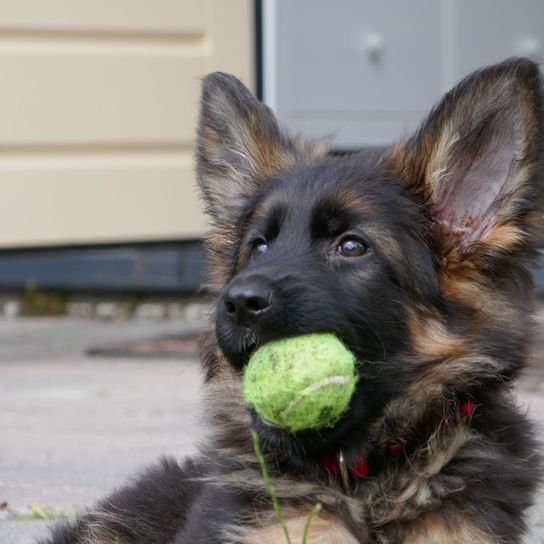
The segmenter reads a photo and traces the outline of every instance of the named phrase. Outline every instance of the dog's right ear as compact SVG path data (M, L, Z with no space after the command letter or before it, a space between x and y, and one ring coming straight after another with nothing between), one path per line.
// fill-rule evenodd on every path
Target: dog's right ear
M424 205L432 221L433 245L440 263L450 273L454 268L490 270L493 278L503 269L506 261L531 257L541 234L544 200L544 89L538 65L526 59L510 59L471 74L446 95L411 139L398 145L393 155L392 165L400 174L408 190L417 202Z
M276 171L291 166L299 156L310 153L310 146L303 147L281 131L274 115L269 108L257 100L245 86L232 75L216 72L204 77L197 135L196 160L197 179L205 200L208 213L215 224L232 223L249 197Z

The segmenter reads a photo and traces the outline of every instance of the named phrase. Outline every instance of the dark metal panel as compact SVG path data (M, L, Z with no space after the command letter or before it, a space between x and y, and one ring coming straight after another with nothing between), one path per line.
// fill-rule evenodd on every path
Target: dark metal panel
M25 288L30 282L36 283L39 287L49 289L84 290L104 290L126 292L143 291L162 292L197 291L205 281L204 266L200 244L196 242L186 242L178 244L164 244L159 246L139 245L86 248L24 250L0 253L0 288L9 289Z

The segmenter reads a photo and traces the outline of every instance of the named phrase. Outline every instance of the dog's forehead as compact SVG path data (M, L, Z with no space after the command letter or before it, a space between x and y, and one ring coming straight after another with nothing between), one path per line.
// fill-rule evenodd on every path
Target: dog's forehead
M364 155L359 155L352 157L332 157L307 165L302 165L279 172L270 179L257 199L256 206L262 214L280 208L285 211L301 215L320 213L331 214L347 211L360 216L379 214L386 215L399 207L399 201L406 198L399 181L393 176L377 161Z

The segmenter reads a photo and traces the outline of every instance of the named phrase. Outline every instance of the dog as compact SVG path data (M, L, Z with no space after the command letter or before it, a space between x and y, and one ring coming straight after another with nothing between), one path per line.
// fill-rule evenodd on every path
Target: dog
M212 226L204 245L210 269L210 288L217 301L212 327L201 344L209 436L196 457L182 462L168 458L75 520L55 527L49 544L270 544L289 542L316 544L512 544L521 542L526 528L524 517L541 475L538 446L532 426L515 402L512 384L525 363L532 326L532 283L528 268L538 250L544 204L544 118L543 85L537 64L525 59L511 59L473 73L446 94L415 133L387 149L334 157L323 141L304 141L281 130L272 112L231 75L216 72L204 78L196 150L197 178ZM245 405L240 386L242 372L251 352L269 341L314 332L332 332L350 348L360 362L357 387L347 413L331 428L290 432L271 424ZM284 519L279 523L249 430L255 430ZM308 524L308 514L317 503L322 508Z

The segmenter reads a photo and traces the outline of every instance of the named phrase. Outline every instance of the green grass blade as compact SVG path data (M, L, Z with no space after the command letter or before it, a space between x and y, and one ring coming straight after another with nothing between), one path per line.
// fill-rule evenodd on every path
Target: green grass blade
M251 431L255 453L259 462L264 481L270 494L274 509L279 522L284 532L287 544L292 544L287 528L286 522L277 497L275 489L269 476L264 457L261 450L258 437L255 431L251 430Z
M316 503L310 512L308 516L304 530L303 536L303 540L302 544L307 544L308 533L310 525L314 517L320 512L321 508L321 503Z

